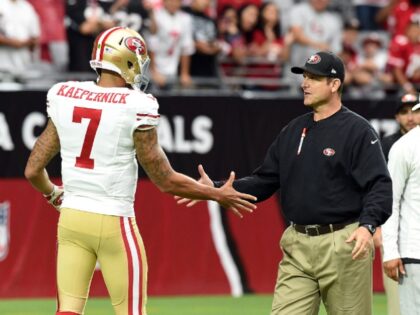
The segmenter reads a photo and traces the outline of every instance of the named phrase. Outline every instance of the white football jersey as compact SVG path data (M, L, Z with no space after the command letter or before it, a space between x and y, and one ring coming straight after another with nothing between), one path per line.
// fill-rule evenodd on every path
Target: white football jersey
M57 130L60 140L62 164L62 178L65 192L62 207L66 207L90 212L127 217L134 217L134 195L136 190L138 169L133 138L133 134L135 130L157 125L159 118L157 101L152 95L126 88L105 88L97 86L94 82L65 82L54 85L49 91L47 97L47 111Z
M158 72L166 76L177 76L177 72L180 59L182 55L192 55L195 51L195 46L193 38L192 25L192 20L189 14L182 11L178 11L174 14L170 14L166 9L162 8L154 12L158 30L156 34L151 35L148 39L149 46L149 50L154 53L154 61Z

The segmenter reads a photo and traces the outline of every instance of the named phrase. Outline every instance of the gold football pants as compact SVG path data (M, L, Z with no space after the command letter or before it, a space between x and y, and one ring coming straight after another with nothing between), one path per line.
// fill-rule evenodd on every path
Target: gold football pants
M58 311L68 311L83 314L92 278L97 261L98 262L116 314L121 315L146 315L147 287L147 263L144 245L134 218L105 215L65 208L61 210L58 226L57 282L58 288L57 305Z

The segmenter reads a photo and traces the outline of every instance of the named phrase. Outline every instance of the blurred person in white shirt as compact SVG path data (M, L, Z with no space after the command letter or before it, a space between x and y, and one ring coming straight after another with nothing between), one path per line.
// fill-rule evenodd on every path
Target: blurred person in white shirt
M392 74L386 70L387 58L387 51L382 47L384 46L381 38L378 34L371 32L361 41L361 47L356 56L356 67L352 72L354 84L362 88L367 95L373 92L376 87L380 86L382 91L382 84L391 84L393 80Z
M35 48L39 45L40 29L39 18L32 6L25 0L2 0L0 3L0 71L8 72L12 74L19 74L28 69L30 65L36 62Z
M336 54L340 53L342 49L342 35L343 23L338 14L327 11L330 0L310 0L296 4L293 6L290 12L290 28L295 40L290 53L290 64L298 64L320 50L330 51Z
M401 314L420 314L420 274L420 200L419 196L420 186L420 127L417 126L404 135L391 147L388 165L393 184L393 208L392 215L382 227L383 247L384 251L383 262L384 271L389 278L399 282L400 306ZM412 109L416 124L420 125L420 104L416 104Z
M154 13L154 19L157 30L149 37L150 48L152 81L160 88L168 88L175 82L178 77L178 66L179 68L179 76L180 84L184 87L190 86L192 82L190 74L190 62L191 56L195 51L192 28L192 20L189 14L181 11L181 0L164 0L162 8L157 9Z

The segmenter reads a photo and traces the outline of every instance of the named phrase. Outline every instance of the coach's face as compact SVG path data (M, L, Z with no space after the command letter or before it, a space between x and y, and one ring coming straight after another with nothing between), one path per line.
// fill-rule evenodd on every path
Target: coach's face
M304 95L304 105L313 108L325 104L329 102L332 96L333 90L333 85L337 84L338 79L333 79L322 76L317 75L305 72L303 74L303 81L301 85Z

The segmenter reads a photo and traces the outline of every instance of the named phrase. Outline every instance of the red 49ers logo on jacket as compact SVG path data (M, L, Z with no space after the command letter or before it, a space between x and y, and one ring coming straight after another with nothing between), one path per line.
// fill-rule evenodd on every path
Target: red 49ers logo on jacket
M335 153L336 153L334 149L330 148L325 148L323 151L323 153L324 155L329 157L335 155Z
M146 52L146 49L143 41L138 38L134 37L129 37L125 39L125 44L127 48L135 53L142 55L143 54Z

